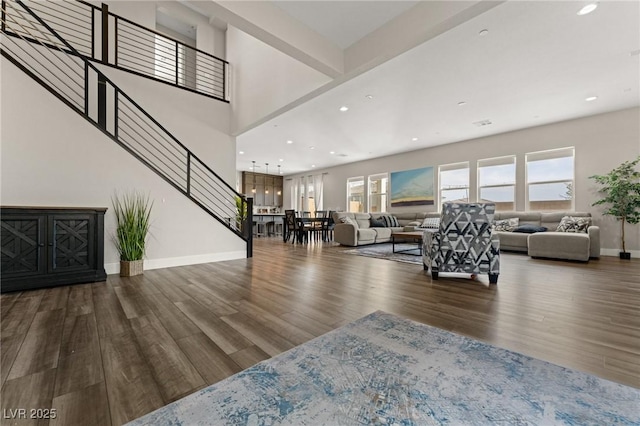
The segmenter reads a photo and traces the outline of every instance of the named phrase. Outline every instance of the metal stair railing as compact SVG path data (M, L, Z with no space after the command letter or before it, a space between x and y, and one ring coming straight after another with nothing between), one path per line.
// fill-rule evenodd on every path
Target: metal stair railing
M71 54L79 54L89 59L147 78L151 79L225 102L229 102L228 89L228 62L215 56L110 12L106 3L99 7L81 0L38 1L34 0L22 0L23 4L39 16L46 20L47 24L69 44L75 49L71 50L57 39L51 40L37 38L39 34L24 33L20 27L8 28L3 27L3 31L7 34L38 43L51 44Z
M55 96L81 115L131 154L247 243L247 257L252 257L252 199L242 196L169 132L156 120L83 56L40 17L20 0L2 0L2 29L0 44L0 54L30 76ZM10 37L4 32L12 32Z

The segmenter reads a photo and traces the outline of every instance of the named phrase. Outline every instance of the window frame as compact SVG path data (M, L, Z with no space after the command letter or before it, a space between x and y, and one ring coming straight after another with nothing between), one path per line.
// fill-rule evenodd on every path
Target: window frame
M381 210L375 213L383 213L387 212L389 199L389 189L390 185L388 172L369 175L367 177L367 210L371 213L372 199L374 197L380 197L379 202L376 204L381 207ZM372 181L384 180L386 179L384 190L383 192L375 193L375 194L371 192L372 185Z
M444 203L442 195L443 188L442 187L442 173L449 171L467 169L467 185L459 188L449 188L444 190L467 189L467 202L471 201L470 200L470 190L471 186L470 177L471 170L469 161L462 161L464 162L459 162L440 165L438 167L438 211L441 212L442 210L442 204Z
M350 199L351 195L350 188L350 183L355 182L362 182L362 199L360 205L362 210L354 213L364 212L366 198L366 193L364 185L365 185L365 179L364 174L363 176L359 176L347 178L346 187L346 212L352 212L350 206L351 208Z
M571 146L527 153L525 155L525 202L526 210L532 210L530 196L530 189L531 185L537 185L563 183L570 183L572 192L571 205L568 211L575 211L575 174L576 170L575 163L575 147ZM547 180L529 181L529 162L540 161L569 157L572 159L572 179L553 179ZM548 211L554 211L557 209L541 209L539 208L535 210ZM567 210L567 208L561 208L556 211ZM561 201L559 200L544 200L547 201ZM571 154L569 155L562 155L564 154Z
M476 198L478 203L483 201L482 194L482 188L498 188L513 187L513 201L511 201L513 208L505 210L499 209L503 211L516 211L517 195L517 185L518 181L517 176L517 159L516 155L509 155L505 156L495 157L477 160L476 166L477 176L477 193ZM481 175L480 173L482 168L493 167L505 165L510 165L513 164L513 183L507 183L484 185L481 184ZM502 202L494 202L496 205L496 211L498 211L497 205ZM488 164L482 165L483 162Z

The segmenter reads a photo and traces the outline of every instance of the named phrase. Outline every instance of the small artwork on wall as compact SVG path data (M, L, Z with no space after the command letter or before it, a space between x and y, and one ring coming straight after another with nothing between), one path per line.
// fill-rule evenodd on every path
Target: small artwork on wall
M430 205L434 205L434 172L433 167L427 167L423 168L396 172L391 172L391 207L400 207Z

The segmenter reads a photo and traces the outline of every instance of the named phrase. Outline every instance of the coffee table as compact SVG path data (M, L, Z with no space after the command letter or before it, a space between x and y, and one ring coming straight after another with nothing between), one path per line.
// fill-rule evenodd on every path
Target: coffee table
M403 253L416 255L421 256L422 254L422 243L423 235L424 231L409 231L407 232L393 232L391 235L392 243L392 247L393 253ZM408 249L396 250L395 247L396 243L401 243L416 243L418 247L413 247ZM412 253L414 250L419 249L419 254Z

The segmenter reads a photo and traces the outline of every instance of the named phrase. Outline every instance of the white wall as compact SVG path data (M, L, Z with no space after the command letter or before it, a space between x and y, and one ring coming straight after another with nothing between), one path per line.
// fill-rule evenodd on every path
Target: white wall
M330 81L329 77L292 58L259 40L230 25L228 25L226 37L227 43L226 53L232 71L231 88L231 101L234 113L234 132L241 130L271 113Z
M595 174L604 174L624 161L631 160L640 155L640 109L633 108L625 110L557 123L446 145L320 170L314 170L313 174L328 172L324 177L324 208L329 209L344 210L346 206L346 181L348 177L366 176L378 173L406 170L434 165L437 189L437 165L470 161L471 188L470 195L473 200L476 194L477 160L515 154L517 158L518 189L517 210L525 210L524 186L525 153L575 145L575 210L592 212L595 223L601 227L601 246L605 254L616 255L619 250L620 224L610 217L604 217L600 214L602 208L590 206L598 197L596 192L597 186L588 177ZM627 226L626 233L627 250L634 250L634 256L640 257L640 226ZM397 208L392 211L436 211L438 206ZM290 207L289 199L291 180L285 180L285 206Z
M245 257L246 244L94 127L3 58L1 86L2 96L0 145L1 157L1 204L31 206L71 206L110 207L113 193L134 190L147 192L155 203L152 215L152 225L145 268L151 268L239 258ZM235 180L235 139L227 135L229 124L229 105L128 74L109 69L107 73L127 92L226 180L232 184ZM110 239L116 226L111 207L105 219L105 262L109 273L117 272L118 256Z

